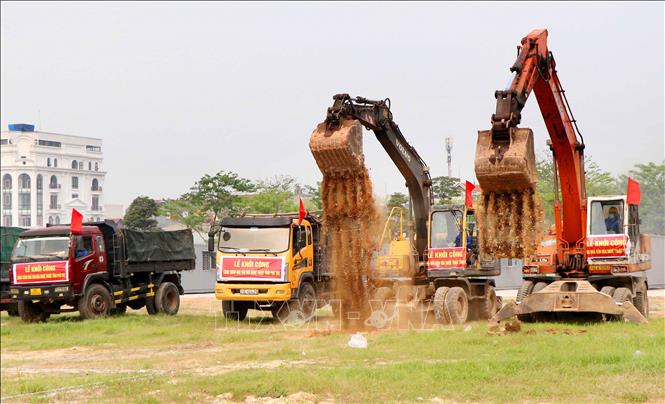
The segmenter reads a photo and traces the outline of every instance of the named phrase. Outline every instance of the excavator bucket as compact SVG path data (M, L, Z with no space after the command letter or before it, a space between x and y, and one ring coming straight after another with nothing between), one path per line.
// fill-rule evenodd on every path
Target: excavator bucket
M481 188L485 193L505 193L530 189L534 189L537 179L536 175L533 133L531 129L525 128L511 128L502 136L493 136L492 131L479 131L476 149L475 164L475 172Z
M338 126L329 127L325 122L319 124L314 131L310 139L310 148L313 154L317 164L324 175L335 176L342 176L346 174L359 174L363 172L364 168L364 157L362 147L362 126L358 120L350 119L342 119Z
M504 306L490 321L490 326L494 325L515 315L527 315L535 313L569 313L573 312L582 313L600 313L620 317L626 321L641 324L649 322L630 301L618 303L609 295L598 291L589 281L565 279L553 282L543 289L526 297L520 302L512 302Z

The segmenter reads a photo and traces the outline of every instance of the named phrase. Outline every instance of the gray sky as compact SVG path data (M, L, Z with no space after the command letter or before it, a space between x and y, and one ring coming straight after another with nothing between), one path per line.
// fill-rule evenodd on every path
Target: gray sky
M453 172L463 178L472 178L476 131L487 128L496 104L492 93L506 84L520 39L534 28L548 27L550 48L556 58L558 72L587 145L587 151L600 166L614 174L623 173L637 163L664 159L664 3L360 3L77 3L1 3L1 126L16 122L35 123L41 130L103 138L106 176L105 202L128 204L136 196L177 197L204 174L228 169L253 180L287 173L310 185L321 178L308 147L309 135L322 119L334 93L344 92L376 99L391 97L394 117L406 137L430 166L433 176L446 174L443 138L454 137ZM378 194L405 190L404 182L372 134L365 135L366 159ZM544 149L547 136L534 96L523 112L522 126L534 128L537 149Z

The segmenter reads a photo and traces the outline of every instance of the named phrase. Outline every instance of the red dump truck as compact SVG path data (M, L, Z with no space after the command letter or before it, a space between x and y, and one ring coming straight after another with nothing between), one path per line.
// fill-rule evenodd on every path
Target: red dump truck
M163 313L173 315L178 312L180 295L184 293L181 283L180 271L195 269L195 257L191 230L141 232L118 228L112 221L85 224L74 233L69 226L52 226L27 230L20 235L13 250L10 295L12 299L18 302L18 312L24 322L46 321L51 314L79 311L82 318L88 319L124 313L128 307L136 310L146 307L149 314Z

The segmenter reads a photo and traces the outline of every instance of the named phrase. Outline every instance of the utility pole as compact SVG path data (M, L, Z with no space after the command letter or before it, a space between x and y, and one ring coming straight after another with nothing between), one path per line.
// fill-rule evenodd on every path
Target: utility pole
M452 157L453 139L450 137L446 137L445 140L445 147L447 154L448 177L452 177L452 167L451 163L452 161Z

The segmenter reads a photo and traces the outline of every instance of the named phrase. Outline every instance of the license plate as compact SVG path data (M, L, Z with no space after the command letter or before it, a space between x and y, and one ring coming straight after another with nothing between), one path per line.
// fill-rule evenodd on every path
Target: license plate
M41 288L31 288L30 291L30 295L41 295L42 293L42 292Z
M258 290L256 289L240 289L239 292L240 294L247 295L256 295L258 294Z

